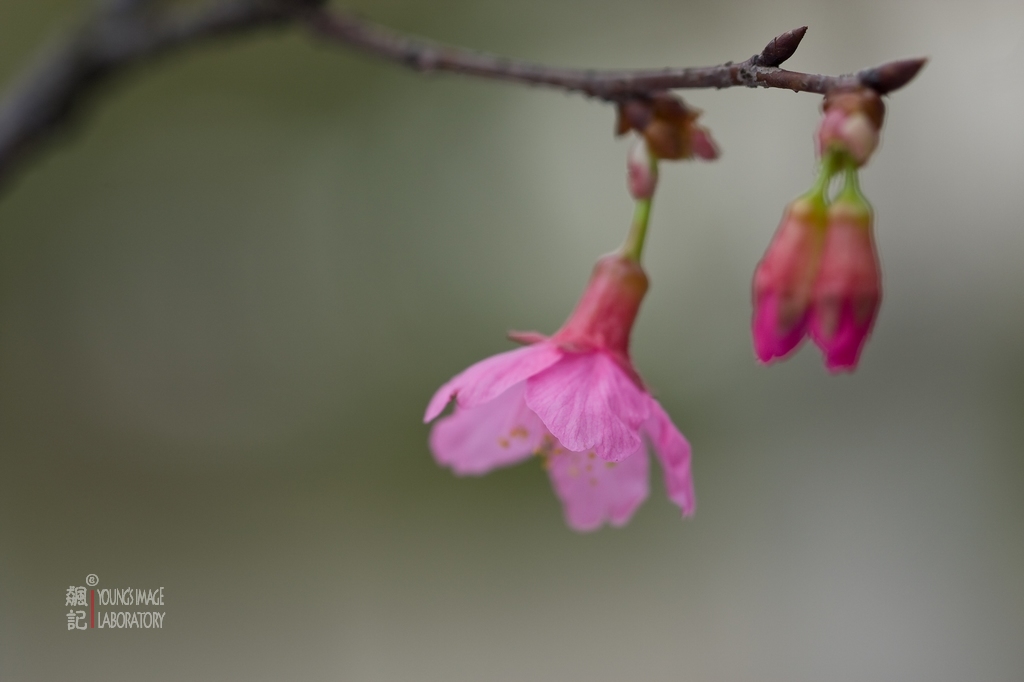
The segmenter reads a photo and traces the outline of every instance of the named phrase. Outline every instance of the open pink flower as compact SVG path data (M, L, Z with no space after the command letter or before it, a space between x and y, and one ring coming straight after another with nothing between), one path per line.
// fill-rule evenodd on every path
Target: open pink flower
M657 401L647 392L628 355L629 334L649 283L639 263L618 253L601 258L575 311L559 331L549 338L533 332L510 335L529 346L499 354L473 365L442 386L430 400L424 419L427 423L439 416L453 396L457 400L454 412L435 423L429 440L436 460L461 475L477 475L536 456L541 455L570 526L579 531L594 530L606 522L619 527L626 523L648 494L648 444L661 462L670 499L688 516L694 512L695 502L690 467L690 446Z

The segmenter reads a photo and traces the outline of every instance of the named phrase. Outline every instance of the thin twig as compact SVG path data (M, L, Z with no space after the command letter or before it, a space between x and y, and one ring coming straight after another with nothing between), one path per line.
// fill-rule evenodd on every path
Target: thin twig
M793 72L778 67L792 55L806 31L803 27L785 33L771 41L762 52L740 63L727 63L710 67L625 70L562 69L524 62L412 37L349 15L318 11L308 14L308 22L315 32L328 39L360 49L420 71L445 71L499 80L552 87L613 101L651 92L671 89L722 88L737 86L776 88L823 94L834 88L865 85L885 94L905 85L925 63L924 59L904 60L846 75L831 76Z
M792 30L772 40L760 53L740 63L698 68L645 70L580 70L555 68L513 60L409 36L359 18L351 13L332 13L322 8L323 0L213 0L206 7L183 14L179 11L153 9L151 0L108 0L75 32L45 51L0 100L0 190L18 169L50 139L66 127L101 85L137 64L207 39L289 24L299 24L321 38L349 46L420 71L446 71L496 80L547 86L612 101L661 90L681 88L720 88L739 86L778 88L822 94L836 87L864 84L885 94L906 84L923 67L924 59L894 62L853 74L833 77L782 70L779 65L794 53L807 28Z

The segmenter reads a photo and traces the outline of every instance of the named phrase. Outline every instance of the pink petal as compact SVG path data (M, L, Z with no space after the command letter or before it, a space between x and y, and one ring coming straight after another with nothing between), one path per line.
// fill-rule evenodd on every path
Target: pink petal
M576 452L594 452L604 460L613 461L621 460L636 451L641 443L639 427L647 418L650 411L648 395L634 383L609 354L596 351L587 353L565 354L563 359L527 381L526 402L565 449Z
M651 398L651 416L646 425L646 431L653 444L656 454L662 465L668 496L682 511L684 516L691 516L695 510L695 497L691 469L691 449L689 444L659 403Z
M719 150L708 129L694 123L691 130L691 147L694 155L703 160L716 160L720 155Z
M528 347L517 349L492 356L469 367L442 386L434 395L428 405L423 422L429 422L439 415L453 396L457 397L458 405L465 408L473 407L494 399L512 386L553 365L562 357L562 352L553 344L539 343Z
M565 517L569 526L578 531L590 531L598 528L607 521L614 526L621 526L628 522L635 511L648 495L648 458L642 444L637 450L619 462L610 462L602 460L593 453L570 452L557 449L547 456L547 468L555 491L562 503Z
M481 475L493 469L522 461L538 449L547 433L538 417L527 408L524 400L525 382L521 382L494 399L476 407L467 408L457 407L454 413L438 421L431 430L430 445L438 464L449 467L458 475Z
M777 293L767 293L755 303L752 325L752 333L755 351L758 358L762 363L768 364L776 359L785 357L798 347L804 339L808 325L809 313L805 310L796 321L790 323L788 327L779 322L785 316L779 311L787 305L781 301Z
M877 312L877 298L873 301L861 302L842 301L835 304L837 311L831 314L835 319L828 323L829 331L822 330L825 324L820 322L821 316L815 317L812 333L815 342L824 352L826 368L832 373L852 372L856 369L862 351L871 332Z

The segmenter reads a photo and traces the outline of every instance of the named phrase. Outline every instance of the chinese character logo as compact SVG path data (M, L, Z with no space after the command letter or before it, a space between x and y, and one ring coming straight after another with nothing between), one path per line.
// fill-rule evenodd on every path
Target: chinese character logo
M82 586L69 586L66 595L66 605L71 606L87 606L87 594L86 587Z
M67 629L70 630L80 629L82 630L87 629L86 618L86 611L76 611L72 610L67 613Z

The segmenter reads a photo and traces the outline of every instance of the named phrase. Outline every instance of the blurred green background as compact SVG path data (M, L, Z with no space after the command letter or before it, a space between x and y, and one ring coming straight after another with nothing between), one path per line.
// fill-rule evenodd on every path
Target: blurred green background
M632 212L624 187L625 142L612 140L612 109L576 96L455 77L416 75L286 30L210 45L160 62L111 89L87 118L0 197L0 680L666 680L1011 682L1024 676L1024 158L1023 5L1018 1L786 2L714 1L365 0L347 5L398 28L514 56L570 66L685 66L744 59L785 29L811 26L790 68L838 74L900 57L930 55L932 62L914 83L892 96L882 147L862 177L874 207L886 288L880 318L856 375L830 378L813 346L769 370L755 364L748 335L750 277L786 203L810 185L818 97L741 89L689 93L724 150L718 163L668 165L655 206L648 260L652 288L634 335L634 360L694 447L699 513L683 523L654 475L651 498L627 528L579 536L566 528L544 472L533 462L477 479L458 479L433 464L420 418L429 395L449 376L486 355L507 349L506 328L555 330L578 297L595 258L618 245ZM64 592L92 572L103 586L166 587L164 630L66 632ZM3 0L0 4L0 82L9 82L53 31L72 25L85 6L72 0Z

